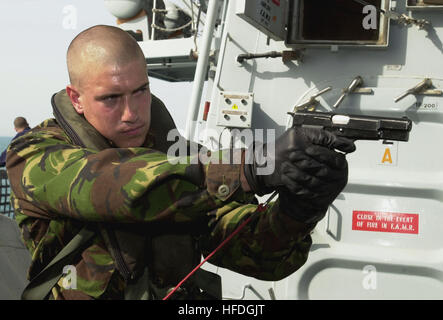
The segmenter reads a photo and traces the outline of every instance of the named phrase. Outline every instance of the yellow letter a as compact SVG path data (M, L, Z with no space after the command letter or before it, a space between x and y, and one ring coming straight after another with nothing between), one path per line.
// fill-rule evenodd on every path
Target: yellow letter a
M386 148L385 151L382 161L382 163L388 162L392 164L392 159L390 151L390 148Z

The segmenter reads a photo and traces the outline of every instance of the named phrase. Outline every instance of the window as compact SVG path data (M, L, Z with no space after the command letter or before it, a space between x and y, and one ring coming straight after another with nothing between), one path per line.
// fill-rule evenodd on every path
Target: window
M290 2L287 43L289 45L297 44L316 45L370 45L387 46L388 19L375 8L388 9L389 0L364 0L369 4L369 8L364 9L365 5L352 0L295 0Z

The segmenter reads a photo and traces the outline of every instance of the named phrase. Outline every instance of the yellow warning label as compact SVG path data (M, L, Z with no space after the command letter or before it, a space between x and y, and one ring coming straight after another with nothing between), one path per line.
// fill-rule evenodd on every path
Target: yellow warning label
M235 103L232 107L233 110L238 110L239 109L237 105Z
M392 157L391 155L390 148L386 148L382 159L382 163L383 163L387 162L392 164Z

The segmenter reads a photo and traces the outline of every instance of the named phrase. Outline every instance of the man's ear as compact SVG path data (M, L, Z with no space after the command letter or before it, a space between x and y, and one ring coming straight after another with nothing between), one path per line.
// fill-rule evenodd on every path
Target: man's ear
M66 88L67 95L68 95L74 108L78 114L83 114L84 112L83 107L80 101L79 102L80 94L76 88L71 85L68 85Z

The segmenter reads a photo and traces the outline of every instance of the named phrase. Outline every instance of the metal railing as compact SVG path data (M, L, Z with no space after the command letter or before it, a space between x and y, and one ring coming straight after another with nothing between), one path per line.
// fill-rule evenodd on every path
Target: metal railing
M14 211L12 205L11 207L10 198L10 186L6 170L4 168L0 168L0 214L2 214L7 216L12 219L14 218Z

